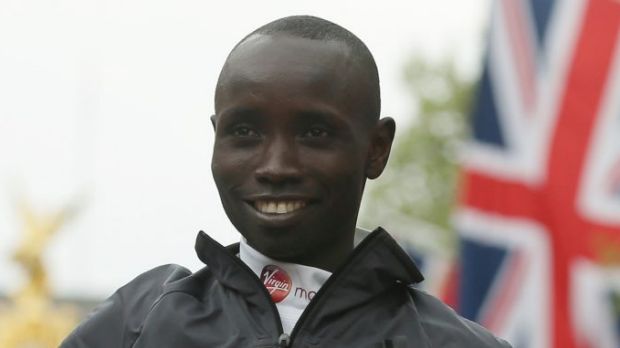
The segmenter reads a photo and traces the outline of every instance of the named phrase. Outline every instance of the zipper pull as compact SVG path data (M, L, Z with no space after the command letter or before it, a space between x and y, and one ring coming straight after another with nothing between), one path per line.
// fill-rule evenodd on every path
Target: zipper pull
M278 340L279 346L281 348L288 348L290 343L290 337L288 334L284 333L283 333L279 336Z

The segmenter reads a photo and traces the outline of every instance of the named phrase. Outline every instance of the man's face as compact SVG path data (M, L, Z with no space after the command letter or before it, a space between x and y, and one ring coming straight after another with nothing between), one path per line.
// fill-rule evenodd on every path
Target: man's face
M215 102L216 114L213 119L216 133L212 162L212 171L225 210L232 223L255 249L273 258L307 264L316 264L315 259L350 250L360 202L366 177L365 171L370 139L370 128L364 118L365 95L357 90L365 88L365 82L350 58L348 48L344 43L319 41L280 35L256 35L243 42L230 56L220 78Z

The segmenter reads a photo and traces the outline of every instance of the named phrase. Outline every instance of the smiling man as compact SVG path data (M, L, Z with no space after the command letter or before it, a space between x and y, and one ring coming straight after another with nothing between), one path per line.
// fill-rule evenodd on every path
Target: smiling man
M438 300L411 287L423 279L415 265L384 230L378 228L354 245L365 232L355 228L366 179L378 178L387 163L395 128L392 118L380 118L379 80L375 62L365 45L346 29L320 18L297 15L274 21L249 34L231 52L220 74L215 94L215 114L212 118L215 135L212 170L223 206L230 220L243 237L240 243L224 248L201 231L196 242L197 255L207 266L194 274L179 266L163 266L145 273L117 291L66 339L62 347L419 347L508 347L478 325L461 318Z
M292 35L297 23L290 19L262 29L247 38L232 51L221 73L216 92L214 124L216 135L212 164L213 173L225 209L230 219L252 247L265 254L280 260L294 262L333 271L348 255L352 248L357 215L366 178L375 178L380 174L386 163L394 133L394 120L387 118L378 121L379 107L379 88L375 64L369 54L357 56L358 52L342 41L307 38Z

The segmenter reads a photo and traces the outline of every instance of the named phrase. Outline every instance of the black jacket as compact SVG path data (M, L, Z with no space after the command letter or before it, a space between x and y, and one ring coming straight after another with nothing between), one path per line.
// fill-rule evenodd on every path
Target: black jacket
M290 336L282 334L282 327L276 308L259 279L237 256L238 244L225 248L202 232L197 236L196 249L199 258L208 266L193 274L185 268L174 265L161 266L141 275L120 289L107 300L62 343L61 348L111 348L176 347L180 348L229 347L391 347L399 348L462 347L482 348L491 347L510 347L507 343L496 338L478 325L460 317L437 299L410 286L424 279L417 268L405 253L385 231L379 228L363 240L344 264L327 281L307 307Z

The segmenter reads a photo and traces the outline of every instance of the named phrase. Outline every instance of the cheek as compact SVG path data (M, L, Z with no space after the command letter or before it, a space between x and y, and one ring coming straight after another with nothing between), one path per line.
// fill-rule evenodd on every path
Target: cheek
M313 176L319 179L328 190L340 193L355 194L362 189L365 177L364 174L364 162L360 155L351 151L347 152L343 151L344 152L316 154L306 154L306 168L312 168L315 174Z
M218 186L222 184L234 181L239 178L250 172L253 163L252 159L256 157L254 152L250 151L240 151L237 149L232 149L224 144L216 144L213 153L211 165L211 170L215 181Z

